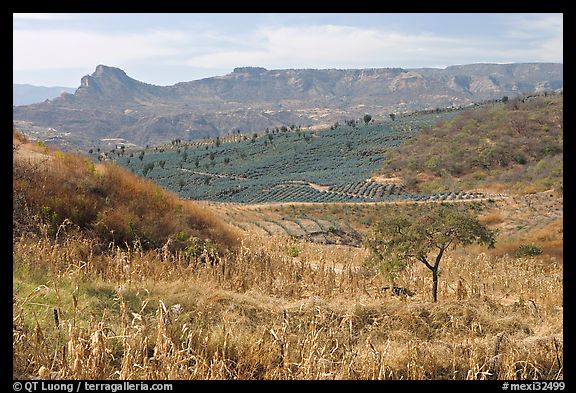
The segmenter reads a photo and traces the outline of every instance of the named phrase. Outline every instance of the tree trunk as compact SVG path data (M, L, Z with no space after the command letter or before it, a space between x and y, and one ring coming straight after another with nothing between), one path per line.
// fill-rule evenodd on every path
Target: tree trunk
M433 281L432 292L433 302L437 302L438 279L438 266L434 266L436 267L432 270Z
M439 253L435 259L435 263L432 269L433 280L433 284L432 291L433 302L437 302L438 279L438 274L440 262L444 252L447 246L443 246L442 248L441 246Z

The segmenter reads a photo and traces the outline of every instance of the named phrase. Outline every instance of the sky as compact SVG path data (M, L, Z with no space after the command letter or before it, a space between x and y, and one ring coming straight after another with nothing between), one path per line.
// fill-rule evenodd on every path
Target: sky
M195 13L182 14L154 13L89 14L26 13L13 15L13 83L26 83L41 86L78 87L82 76L92 74L98 64L121 68L132 78L155 85L167 85L227 74L237 67L254 66L270 69L313 68L319 69L384 68L390 67L409 68L442 68L452 65L479 63L563 62L563 14L468 13L464 14L450 13L372 14L350 13L273 14L259 13L225 14Z

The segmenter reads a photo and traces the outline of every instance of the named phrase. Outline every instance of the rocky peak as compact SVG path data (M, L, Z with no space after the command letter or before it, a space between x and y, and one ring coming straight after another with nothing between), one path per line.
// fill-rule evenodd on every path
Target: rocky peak
M110 78L123 79L127 79L131 80L124 71L118 68L102 65L98 65L95 70L95 72L91 75L95 78Z
M81 79L81 84L76 94L85 95L91 95L99 99L110 97L118 98L122 96L131 96L144 89L148 85L131 78L122 70L118 68L102 65L98 65L93 73L85 76Z
M261 67L237 67L233 69L233 73L240 73L256 75L269 71L265 68Z

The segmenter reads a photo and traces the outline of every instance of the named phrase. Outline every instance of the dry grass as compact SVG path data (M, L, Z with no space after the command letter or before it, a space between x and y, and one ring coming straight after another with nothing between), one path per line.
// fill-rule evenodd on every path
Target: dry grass
M501 212L497 211L494 211L487 214L483 215L478 218L480 222L484 224L489 226L499 224L503 222L504 218Z
M312 245L290 239L251 236L245 240L237 253L224 256L217 265L193 265L180 254L166 256L136 247L126 250L115 248L100 256L90 252L91 242L77 233L62 234L59 244L42 237L16 240L14 252L14 379L42 375L65 379L378 379L559 379L563 378L562 265L539 262L538 258L519 259L481 254L447 258L442 271L438 304L429 303L430 278L428 272L416 265L400 275L396 282L417 292L413 298L400 298L381 294L379 288L386 283L382 277L369 275L357 268L357 261L348 261L337 274L333 261L359 256L358 251ZM289 255L291 246L300 249L298 258ZM58 311L58 327L54 318L54 309Z
M15 225L19 230L19 225L29 221L33 215L38 216L48 227L53 236L60 225L67 220L72 224L90 232L102 243L130 244L137 240L147 248L161 247L169 237L180 232L185 237L207 238L224 248L235 247L237 234L213 215L211 211L188 201L181 201L172 193L147 180L142 179L124 169L112 164L102 165L97 171L95 165L84 156L55 151L47 156L53 158L48 162L35 162L15 156L13 183Z
M562 193L563 153L563 96L540 97L515 105L501 105L489 106L473 111L466 111L447 121L423 130L416 137L391 150L380 171L383 175L392 174L403 178L409 190L425 192L483 188L490 184L490 188L498 188L504 185L507 192L524 193L536 193L552 188Z

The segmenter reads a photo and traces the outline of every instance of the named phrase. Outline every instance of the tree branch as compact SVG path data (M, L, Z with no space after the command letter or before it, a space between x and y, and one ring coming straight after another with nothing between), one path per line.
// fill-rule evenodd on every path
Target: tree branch
M418 256L417 259L427 266L430 270L433 270L434 268L427 260L425 257L425 256L420 255L422 256Z
M436 258L434 267L433 268L433 269L437 269L439 265L444 252L446 248L445 247L441 247L443 248L440 248L440 251Z

